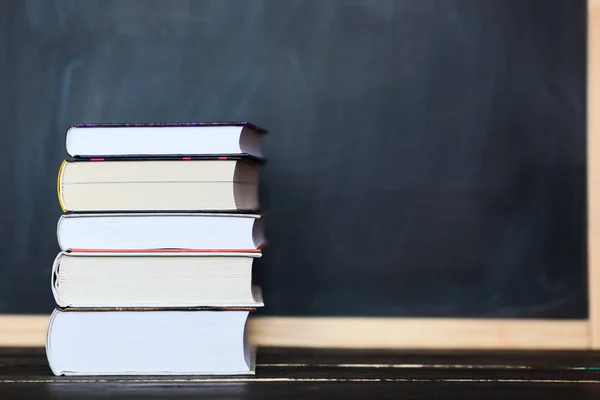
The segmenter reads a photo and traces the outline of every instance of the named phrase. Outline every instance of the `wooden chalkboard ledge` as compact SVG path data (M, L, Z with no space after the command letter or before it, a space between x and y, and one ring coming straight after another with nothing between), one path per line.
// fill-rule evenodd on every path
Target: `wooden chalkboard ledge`
M283 347L369 349L529 349L537 350L591 349L590 325L587 320L556 320L444 319L394 318L345 318L255 317L250 320L250 331L254 342L263 347ZM0 346L43 346L45 342L47 323L50 316L40 315L0 315Z

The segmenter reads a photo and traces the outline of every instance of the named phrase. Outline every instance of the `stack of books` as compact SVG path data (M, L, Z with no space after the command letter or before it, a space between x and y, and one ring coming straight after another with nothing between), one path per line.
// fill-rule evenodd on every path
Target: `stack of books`
M59 201L64 212L58 221L57 234L60 250L52 269L52 290L57 306L50 319L46 347L50 367L55 375L200 375L253 374L255 350L248 338L246 323L250 312L263 305L260 288L252 284L252 265L266 243L258 193L259 172L262 161L261 142L265 130L245 122L233 123L125 124L73 125L66 133L67 158L60 167L57 186Z

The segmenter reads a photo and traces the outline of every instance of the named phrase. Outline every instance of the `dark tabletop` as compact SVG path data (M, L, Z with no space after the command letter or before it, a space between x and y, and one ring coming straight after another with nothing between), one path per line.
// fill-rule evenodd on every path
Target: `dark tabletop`
M440 351L343 351L338 350L258 349L257 374L251 377L151 377L118 377L56 377L50 372L43 349L18 349L0 348L0 399L68 399L83 398L148 399L165 398L174 399L191 398L214 399L328 399L332 397L359 398L447 399L502 398L524 399L532 397L550 399L596 399L600 398L600 361L600 352Z

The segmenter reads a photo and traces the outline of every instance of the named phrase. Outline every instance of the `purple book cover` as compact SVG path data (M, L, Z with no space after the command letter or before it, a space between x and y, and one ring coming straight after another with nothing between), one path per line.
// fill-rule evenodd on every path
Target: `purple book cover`
M173 122L151 123L95 123L73 124L69 127L87 128L102 127L181 127L200 127L204 126L208 127L213 126L242 126L247 127L261 133L267 133L267 130L259 127L258 126L246 121L233 121L231 122Z

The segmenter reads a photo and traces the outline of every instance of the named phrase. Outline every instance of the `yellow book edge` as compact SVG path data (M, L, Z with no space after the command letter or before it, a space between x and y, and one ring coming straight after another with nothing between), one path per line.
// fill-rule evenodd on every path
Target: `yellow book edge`
M62 199L61 190L62 183L61 185L63 169L67 162L67 160L63 160L59 168L57 180L57 189L58 201L61 208L63 212L67 211Z

